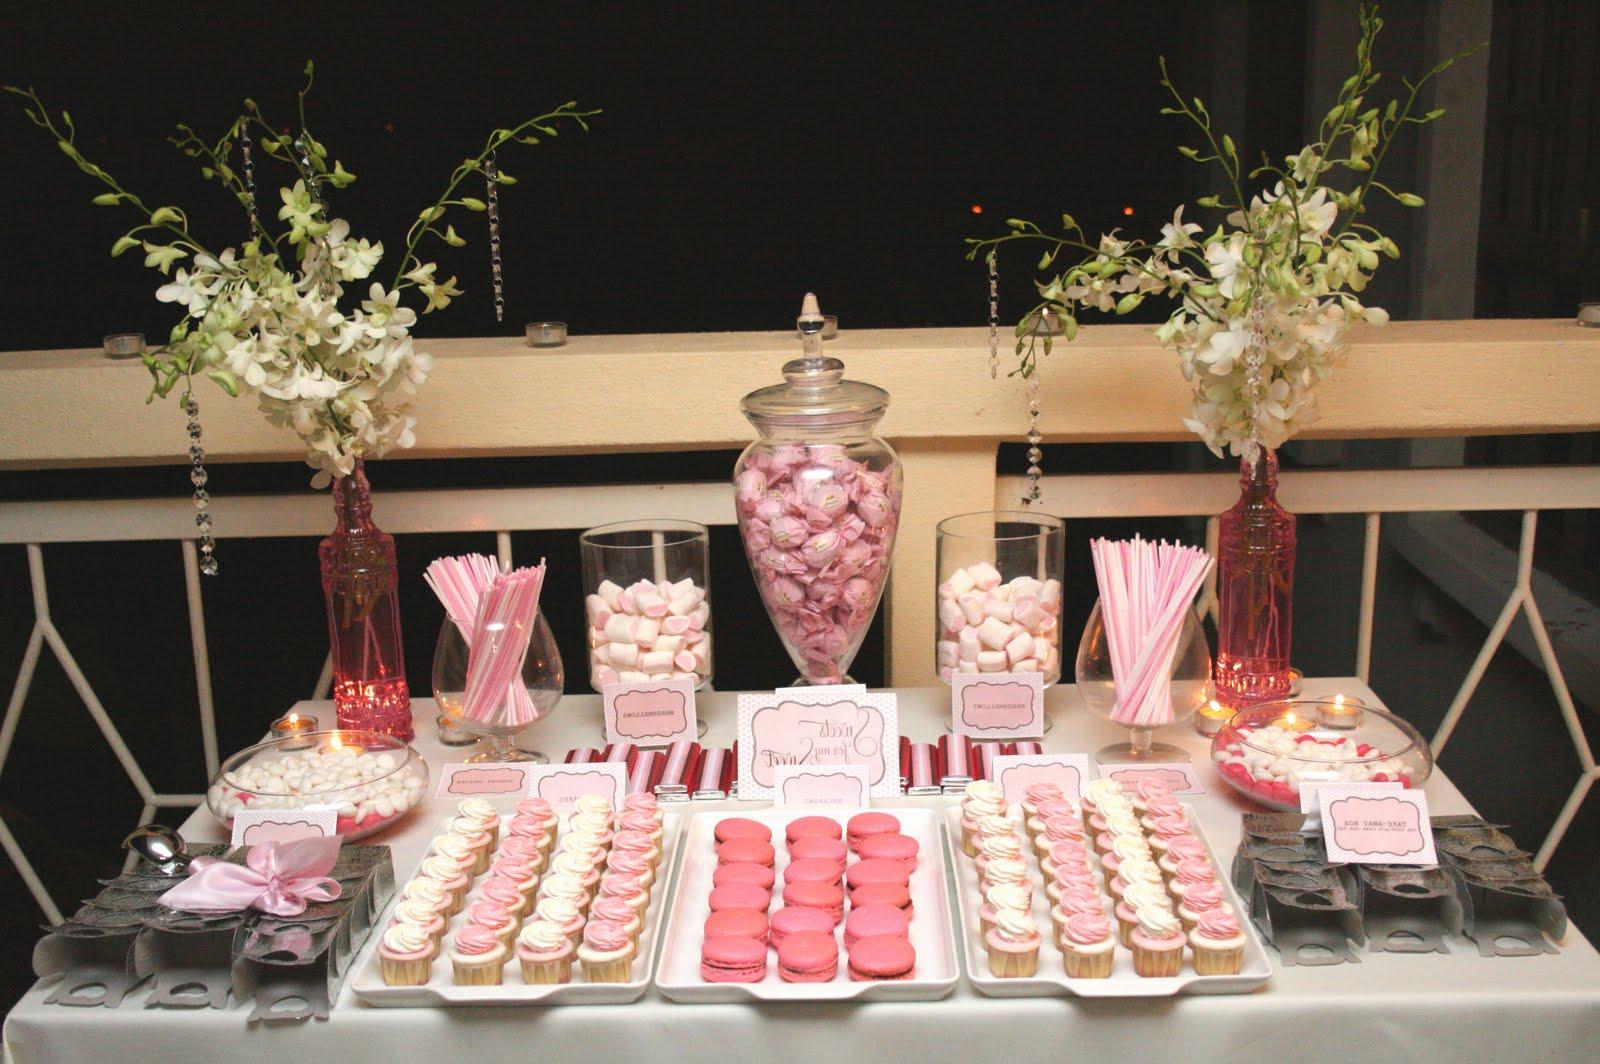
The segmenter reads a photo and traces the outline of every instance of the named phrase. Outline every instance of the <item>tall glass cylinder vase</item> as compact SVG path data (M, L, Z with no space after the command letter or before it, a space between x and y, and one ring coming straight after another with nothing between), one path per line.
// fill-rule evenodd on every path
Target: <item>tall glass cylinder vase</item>
M988 511L958 515L941 520L936 529L936 660L939 677L949 683L956 673L1041 673L1046 687L1060 680L1062 668L1060 615L1064 566L1065 525L1061 519L1046 514L1017 511Z
M336 478L332 489L336 520L334 531L319 544L321 577L327 607L335 705L339 728L383 732L407 741L413 738L409 690L406 682L397 589L397 571L394 539L373 523L370 488L360 459L350 475Z
M1241 461L1241 497L1230 510L1220 515L1217 561L1218 649L1215 665L1215 696L1223 705L1235 708L1289 697L1293 585L1297 518L1277 503L1278 458L1272 451L1263 451L1256 462Z
M709 569L709 531L704 525L684 520L656 519L614 523L590 529L579 535L588 631L590 685L600 693L606 684L652 682L667 678L692 680L697 690L705 687L713 677L711 607L708 591Z

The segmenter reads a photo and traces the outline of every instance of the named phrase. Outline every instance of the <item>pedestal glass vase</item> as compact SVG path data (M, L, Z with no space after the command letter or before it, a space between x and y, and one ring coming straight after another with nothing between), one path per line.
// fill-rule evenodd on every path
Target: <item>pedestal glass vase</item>
M741 538L763 602L786 649L800 673L799 685L822 685L852 682L847 674L874 616L887 579L901 509L902 479L899 459L888 443L872 433L888 406L889 394L873 385L843 379L844 363L821 355L822 317L810 298L799 322L805 347L803 357L784 364L785 382L746 394L741 409L762 435L740 455L733 474Z
M382 732L410 742L413 736L410 700L405 673L397 590L397 573L394 540L373 523L370 488L360 459L351 474L335 479L332 489L336 521L334 529L319 545L320 571L327 609L335 706L339 728Z
M1232 508L1220 516L1217 561L1218 651L1215 666L1216 697L1222 704L1236 709L1262 702L1290 697L1291 677L1290 658L1296 530L1296 518L1275 500L1279 464L1275 454L1266 450L1253 465L1247 460L1241 462L1241 496Z
M458 628L448 617L444 620L435 648L431 678L435 702L454 727L479 738L478 751L464 759L469 762L548 761L547 753L516 746L516 737L543 722L554 710L564 690L564 669L557 645L541 609L537 614L519 678L539 716L537 721L529 724L498 723L516 718L503 704L485 720L468 719L462 712L470 651Z
M1108 745L1095 754L1099 763L1181 762L1190 760L1184 748L1153 740L1157 729L1188 721L1211 697L1211 658L1204 629L1196 610L1189 609L1173 655L1170 673L1171 719L1155 727L1129 727L1129 742ZM1101 605L1097 600L1079 642L1075 668L1075 680L1086 709L1098 716L1116 722L1117 688Z

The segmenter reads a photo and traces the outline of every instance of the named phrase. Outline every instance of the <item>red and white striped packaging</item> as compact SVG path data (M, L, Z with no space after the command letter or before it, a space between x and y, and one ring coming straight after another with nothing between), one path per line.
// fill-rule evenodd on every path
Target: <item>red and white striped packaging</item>
M942 792L938 780L938 760L937 749L933 743L918 742L909 744L907 755L906 770L907 781L906 794L911 795L934 795Z
M569 751L564 758L564 763L571 764L593 763L600 760L599 752L592 748L586 747L580 747Z
M939 737L938 744L942 769L940 783L945 790L964 790L965 786L973 777L971 740L969 736L953 733L948 733Z
M724 769L732 759L730 750L723 748L707 748L702 751L696 771L692 778L691 796L696 799L715 799L727 797L727 788L723 781Z
M994 758L1003 754L1003 744L996 742L983 742L974 744L974 778L994 781Z
M1036 755L1042 753L1042 744L1037 741L1019 741L1006 744L1005 755Z
M680 740L670 745L665 752L662 769L654 788L655 797L663 801L687 801L690 796L690 786L694 781L702 751L700 744L691 740Z
M639 752L637 745L630 743L621 742L611 744L604 748L599 759L603 762L624 763L630 772Z
M665 759L661 751L638 751L629 768L627 787L627 795L653 793L653 789L663 767Z

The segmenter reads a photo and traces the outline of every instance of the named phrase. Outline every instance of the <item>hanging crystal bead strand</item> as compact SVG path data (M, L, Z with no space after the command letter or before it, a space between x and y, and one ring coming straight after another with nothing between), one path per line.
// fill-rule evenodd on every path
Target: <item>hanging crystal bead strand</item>
M997 379L999 363L998 346L999 341L998 320L998 282L996 253L992 250L986 257L988 274L989 296L989 366L992 380Z
M183 409L188 419L187 429L190 442L189 452L192 463L190 479L194 489L193 500L196 511L195 521L199 538L200 561L199 568L204 575L215 576L220 569L215 554L212 520L209 510L208 475L204 467L204 450L201 442L202 430L198 416L198 404L191 393L186 393L183 400Z
M499 217L497 167L495 153L490 153L485 163L484 171L487 183L486 200L486 210L488 223L494 311L497 323L503 321L504 305L501 246Z
M1025 505L1032 505L1041 502L1042 492L1040 485L1042 452L1041 448L1042 436L1039 427L1040 406L1039 395L1039 368L1036 364L1033 372L1027 379L1027 389L1030 423L1027 439L1029 446L1027 454L1029 463L1027 470L1028 488L1023 500Z
M242 169L247 195L246 208L250 226L250 237L254 239L260 228L257 213L257 203L252 154L249 135L247 133L240 138Z

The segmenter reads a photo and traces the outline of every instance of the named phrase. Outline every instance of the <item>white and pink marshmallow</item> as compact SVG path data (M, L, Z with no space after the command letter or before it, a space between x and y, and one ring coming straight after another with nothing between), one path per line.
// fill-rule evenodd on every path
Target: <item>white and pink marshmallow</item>
M938 588L938 624L937 663L940 676L947 681L956 673L1002 673L1041 672L1048 683L1059 679L1061 666L1059 619L1062 589L1059 579L1040 580L1024 574L1007 581L991 563L979 563L955 570Z
M612 683L640 683L663 679L692 679L698 686L712 675L710 608L705 589L687 578L673 582L640 580L626 588L606 579L586 599L591 684L597 691Z

